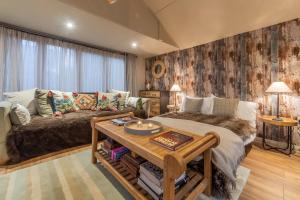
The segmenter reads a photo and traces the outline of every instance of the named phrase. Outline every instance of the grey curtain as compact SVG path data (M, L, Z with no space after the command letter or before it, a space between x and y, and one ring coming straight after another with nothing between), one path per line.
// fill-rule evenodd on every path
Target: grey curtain
M137 88L136 85L136 62L137 56L132 54L126 54L126 90L130 91L131 96L138 96Z

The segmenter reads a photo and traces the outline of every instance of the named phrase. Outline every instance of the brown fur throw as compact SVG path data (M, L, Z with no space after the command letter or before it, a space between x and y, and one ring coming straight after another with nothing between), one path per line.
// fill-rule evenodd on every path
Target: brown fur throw
M10 160L9 164L17 163L24 160L43 155L53 152L73 147L91 143L91 130L90 121L92 117L97 117L113 115L124 113L131 111L134 111L130 108L123 111L114 112L110 111L103 111L99 112L97 111L83 110L66 114L64 114L62 118L48 117L34 116L29 124L22 126L14 126L10 134L7 139L7 147Z
M160 116L163 117L190 120L198 122L204 123L221 127L226 128L230 130L237 135L241 137L243 141L247 139L252 134L256 133L256 129L255 129L249 125L249 123L245 120L229 117L219 116L209 115L205 115L198 113L190 113L184 112L182 113L170 113Z

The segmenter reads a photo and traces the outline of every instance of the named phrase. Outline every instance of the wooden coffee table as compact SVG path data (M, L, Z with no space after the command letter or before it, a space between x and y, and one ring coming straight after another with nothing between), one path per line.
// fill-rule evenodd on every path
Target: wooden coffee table
M150 143L149 139L155 135L147 136L135 135L126 133L123 127L114 125L110 119L133 116L133 113L129 113L125 114L105 117L94 118L91 120L92 130L92 161L94 164L98 161L113 175L114 175L121 184L137 199L152 199L150 195L137 184L137 179L133 177L121 166L119 161L114 161L103 151L97 148L99 134L104 134L111 138L152 163L163 169L164 175L164 187L163 200L179 199L196 199L202 191L207 195L211 195L212 175L211 150L219 144L219 137L213 133L208 133L204 136L195 135L191 133L173 129L165 126L160 134L172 130L188 135L192 136L194 140L176 151L171 151L153 143ZM200 155L203 155L204 161L204 174L202 174L187 170L187 163L188 163ZM175 192L175 180L185 171L189 173L191 178L180 190Z

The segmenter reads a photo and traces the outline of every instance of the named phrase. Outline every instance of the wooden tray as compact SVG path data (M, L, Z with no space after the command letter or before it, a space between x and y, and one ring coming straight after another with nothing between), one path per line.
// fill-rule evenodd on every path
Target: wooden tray
M159 122L151 120L136 120L128 122L124 125L124 130L128 133L139 135L149 135L161 132L162 128L162 124ZM143 123L139 126L138 123L139 121ZM151 127L147 126L150 124L153 126Z

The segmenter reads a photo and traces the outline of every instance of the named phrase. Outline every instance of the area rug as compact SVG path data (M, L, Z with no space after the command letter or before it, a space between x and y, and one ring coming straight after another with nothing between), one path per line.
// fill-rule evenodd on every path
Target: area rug
M134 199L121 185L117 180L113 177L102 167L91 164L91 157L89 150L73 154L68 156L38 164L27 168L21 169L11 173L0 176L0 200L39 200L43 199L48 200L78 200L88 200L92 199L97 200L111 200ZM234 200L237 200L246 182L249 175L249 170L241 166L238 171L238 181L239 179L237 190L233 191Z

